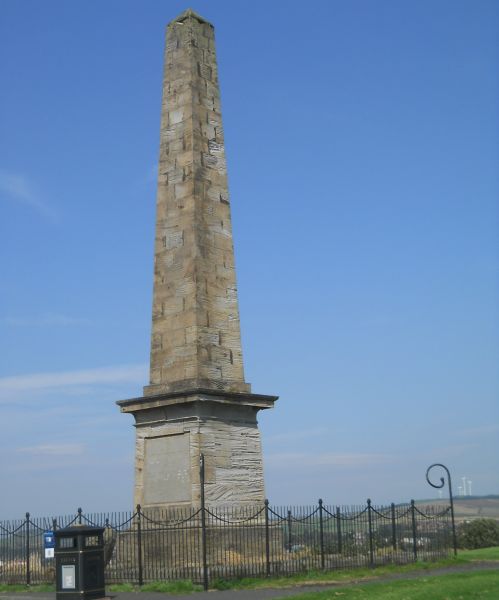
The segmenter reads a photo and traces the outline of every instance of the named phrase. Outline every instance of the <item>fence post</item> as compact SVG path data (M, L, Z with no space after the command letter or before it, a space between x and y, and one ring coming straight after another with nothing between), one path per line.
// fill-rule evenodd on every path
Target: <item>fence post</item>
M336 508L336 522L337 526L338 548L338 553L341 554L342 552L342 541L341 520L341 515L340 508L338 505Z
M265 546L266 568L266 576L269 577L270 575L270 548L269 525L269 502L266 498L264 503L265 507Z
M412 528L413 544L413 548L414 560L417 561L417 538L416 540L417 532L416 526L415 507L415 501L411 499L411 512Z
M367 499L368 524L369 532L369 556L370 566L374 568L374 556L373 541L372 518L372 512L371 499Z
M291 553L292 549L292 515L291 510L288 509L287 515L288 531L288 553Z
M142 535L141 512L141 505L138 503L136 508L137 514L137 547L138 569L138 582L139 586L143 586L143 567L142 544Z
M319 502L319 508L320 530L320 543L321 563L321 569L325 570L325 563L324 542L323 519L323 500L319 498L318 504Z
M202 556L203 580L203 587L206 592L209 586L208 574L207 557L206 523L205 491L205 459L203 454L200 454L199 461L200 459L200 489L201 511Z
M78 524L81 525L82 525L82 509L81 507L77 509L78 517Z
M53 531L56 531L57 527L57 522L56 518L53 518L52 521L52 527Z
M392 547L395 552L397 548L396 531L396 527L395 508L395 504L391 502L391 514L392 536Z
M25 518L26 531L25 548L25 553L26 559L25 563L26 565L26 585L30 587L31 581L30 556L30 527L29 529L30 521L30 513L26 511Z

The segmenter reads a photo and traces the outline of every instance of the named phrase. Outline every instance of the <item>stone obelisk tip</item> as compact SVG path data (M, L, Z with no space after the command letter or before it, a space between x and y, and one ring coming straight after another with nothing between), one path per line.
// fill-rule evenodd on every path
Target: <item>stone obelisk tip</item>
M183 12L176 18L171 21L170 24L178 23L182 23L190 18L196 19L200 23L205 23L213 27L213 26L209 21L205 19L193 10L189 8Z

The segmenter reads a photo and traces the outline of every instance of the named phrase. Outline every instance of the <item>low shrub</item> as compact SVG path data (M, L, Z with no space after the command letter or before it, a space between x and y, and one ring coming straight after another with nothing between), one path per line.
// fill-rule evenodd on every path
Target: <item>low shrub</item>
M458 527L458 547L466 549L471 549L486 548L495 546L499 546L499 522L493 519L487 518L483 518L461 523Z

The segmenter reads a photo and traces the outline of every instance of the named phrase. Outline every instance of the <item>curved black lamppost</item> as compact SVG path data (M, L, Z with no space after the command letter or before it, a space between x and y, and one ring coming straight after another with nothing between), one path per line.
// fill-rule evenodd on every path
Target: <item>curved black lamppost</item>
M440 463L434 463L427 468L426 475L426 479L429 484L433 487L439 489L443 488L445 484L445 480L444 477L440 477L440 483L438 484L434 483L430 480L429 475L430 471L435 467L439 467L446 471L447 477L447 481L449 493L450 506L453 541L454 555L457 555L457 542L455 522L454 511L454 507L452 487L451 478L450 472L446 466Z

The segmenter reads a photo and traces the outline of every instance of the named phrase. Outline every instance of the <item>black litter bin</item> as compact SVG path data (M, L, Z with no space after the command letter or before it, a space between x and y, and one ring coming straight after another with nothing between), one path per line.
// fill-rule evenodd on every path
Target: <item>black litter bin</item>
M103 536L104 528L82 525L58 529L54 532L55 542L56 586L56 600L97 599L105 596L104 570L105 566L104 557L104 543Z

